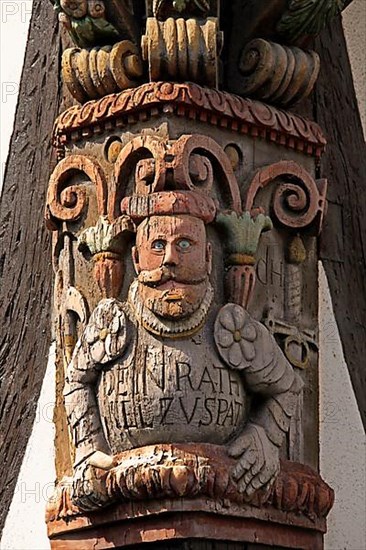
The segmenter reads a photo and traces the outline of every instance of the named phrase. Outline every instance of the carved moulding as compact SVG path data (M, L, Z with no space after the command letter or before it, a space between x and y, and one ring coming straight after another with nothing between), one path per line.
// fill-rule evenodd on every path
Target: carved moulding
M54 143L61 156L65 144L81 140L86 136L90 137L101 132L104 124L112 124L111 128L121 128L160 114L185 117L192 121L197 120L216 126L230 129L240 134L245 134L270 141L315 157L320 157L326 145L326 140L319 126L303 117L274 108L255 101L240 98L233 95L204 88L194 84L179 84L163 82L145 84L136 89L127 90L118 94L108 96L98 101L86 103L83 107L75 106L64 112L55 122Z

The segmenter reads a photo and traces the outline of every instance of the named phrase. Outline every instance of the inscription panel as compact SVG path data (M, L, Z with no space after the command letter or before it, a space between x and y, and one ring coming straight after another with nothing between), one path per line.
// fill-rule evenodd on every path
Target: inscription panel
M246 421L248 400L240 373L227 368L221 361L211 347L202 344L198 346L191 340L184 352L163 343L151 337L151 342L139 347L139 354L132 348L125 358L101 375L98 394L106 435L114 453L133 447L158 442L171 442L196 441L225 443Z

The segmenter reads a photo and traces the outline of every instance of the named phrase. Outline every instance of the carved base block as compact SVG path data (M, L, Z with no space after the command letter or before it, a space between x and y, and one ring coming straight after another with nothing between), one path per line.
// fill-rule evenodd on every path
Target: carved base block
M294 549L322 549L322 536L326 529L325 518L333 503L333 492L319 476L307 466L285 461L281 463L281 472L274 486L268 492L258 491L250 501L238 493L230 477L233 460L228 458L223 447L212 445L179 444L175 445L155 445L129 451L118 456L118 465L107 473L95 469L95 475L114 503L102 511L85 514L71 503L72 485L66 481L57 488L54 499L49 503L47 515L48 530L53 550L67 550L72 548L95 549L120 548L157 542L192 539L254 543Z
M164 501L151 505L139 503L137 507L130 506L129 518L116 520L113 524L93 526L90 529L63 533L51 539L51 550L74 550L78 548L85 550L133 547L140 548L144 547L148 549L151 543L161 543L152 548L164 548L163 543L171 542L170 548L175 547L172 542L195 539L200 540L248 543L262 545L272 546L279 548L310 550L321 550L323 546L322 534L314 530L307 530L303 528L279 525L268 521L253 519L244 519L229 515L225 516L214 513L189 510L189 504L175 502L173 507L171 501ZM206 509L207 503L199 498L194 504L198 508ZM119 511L119 507L115 510L117 518Z

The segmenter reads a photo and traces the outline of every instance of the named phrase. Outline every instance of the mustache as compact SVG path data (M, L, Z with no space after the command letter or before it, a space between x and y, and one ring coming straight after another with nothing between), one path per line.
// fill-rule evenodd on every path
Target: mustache
M185 278L176 273L171 269L164 266L151 270L144 270L139 273L137 278L139 282L147 286L154 287L161 285L169 281L174 281L178 283L190 285L197 285L202 283L207 280L207 276L195 279L191 278Z

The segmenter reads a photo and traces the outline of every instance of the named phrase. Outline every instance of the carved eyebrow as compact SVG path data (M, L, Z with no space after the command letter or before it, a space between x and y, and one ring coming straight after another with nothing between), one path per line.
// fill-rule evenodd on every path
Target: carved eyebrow
M165 241L167 240L167 236L165 235L153 235L155 236L150 236L148 240L154 242L152 241L161 240Z
M196 242L196 239L192 236L190 236L182 234L183 235L179 235L174 238L175 241L178 240L184 239L192 242Z

